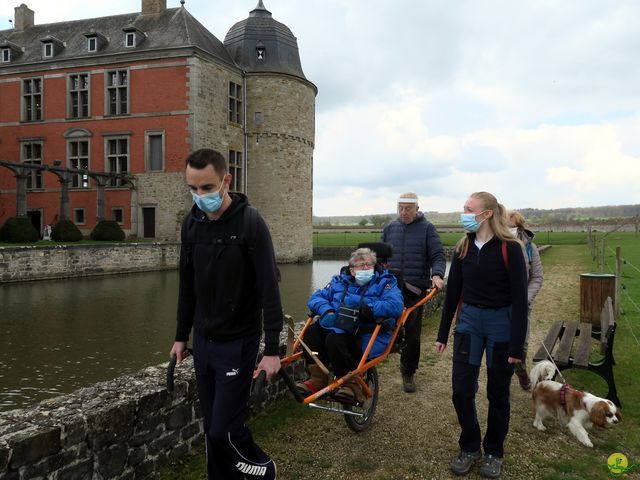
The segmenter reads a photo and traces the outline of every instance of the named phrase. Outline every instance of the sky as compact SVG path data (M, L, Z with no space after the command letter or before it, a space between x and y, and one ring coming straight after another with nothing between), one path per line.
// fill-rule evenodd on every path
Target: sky
M419 195L421 211L459 212L471 192L490 191L508 208L559 208L640 203L640 3L636 0L537 0L533 2L501 0L263 0L275 19L287 25L297 38L304 75L318 87L314 160L313 215L365 215L394 212L399 193L413 191ZM14 7L24 2L34 11L36 24L140 11L140 0L97 2L82 0L1 0L0 5L0 31L10 27ZM185 7L221 41L234 23L246 18L258 0L186 0ZM181 6L179 0L167 0L167 7Z

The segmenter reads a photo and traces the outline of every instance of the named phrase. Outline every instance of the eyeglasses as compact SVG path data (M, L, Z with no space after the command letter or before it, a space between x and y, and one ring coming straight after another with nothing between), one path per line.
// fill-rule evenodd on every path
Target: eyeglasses
M375 265L371 263L359 263L351 266L354 270L359 270L372 268Z

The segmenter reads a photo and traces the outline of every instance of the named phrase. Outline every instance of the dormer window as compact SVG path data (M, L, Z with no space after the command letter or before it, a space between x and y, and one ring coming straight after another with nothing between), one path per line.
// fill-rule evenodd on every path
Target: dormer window
M133 48L138 46L145 40L146 34L138 29L134 26L130 25L123 28L125 35L124 43L126 48Z
M42 44L42 58L52 58L60 53L64 49L65 45L62 41L50 35L40 40Z
M92 29L88 33L83 34L87 39L87 52L91 53L95 53L99 51L105 47L109 42L108 38Z
M1 59L2 63L6 63L11 61L11 49L9 48L2 48L1 55Z
M43 44L43 57L45 58L49 58L53 57L54 53L53 43L51 42L46 42L44 43Z
M135 42L135 33L133 32L127 32L126 35L126 39L125 46L128 47L135 47L136 43Z
M265 46L262 41L258 41L256 45L256 48L257 60L262 61L264 61L265 57Z

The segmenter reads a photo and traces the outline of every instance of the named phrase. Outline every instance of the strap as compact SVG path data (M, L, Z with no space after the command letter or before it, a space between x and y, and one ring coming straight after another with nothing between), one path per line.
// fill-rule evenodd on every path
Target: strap
M243 212L243 234L249 253L252 255L255 249L257 233L258 214L256 209L250 205L247 205Z
M507 244L505 240L504 241L503 239L501 248L503 261L506 269L509 270L509 265L507 249Z

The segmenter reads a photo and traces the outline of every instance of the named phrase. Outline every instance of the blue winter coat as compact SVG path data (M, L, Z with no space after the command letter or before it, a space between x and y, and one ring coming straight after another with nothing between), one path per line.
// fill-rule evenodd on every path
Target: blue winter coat
M324 328L332 330L338 333L347 333L330 323L324 316L328 311L332 310L337 313L342 300L347 307L358 309L361 304L361 300L370 307L375 318L391 318L390 327L395 327L395 321L403 312L403 298L395 277L386 271L380 272L376 271L373 279L365 286L356 285L354 277L349 273L348 268L344 268L339 275L334 276L326 287L315 292L310 298L307 304L309 308L313 313L321 316L320 325ZM370 352L369 358L373 358L383 354L392 336L391 331L380 331ZM365 333L357 336L361 342L363 352L368 344L372 334ZM346 285L347 290L343 300Z
M389 260L389 266L401 270L406 281L420 288L426 288L430 286L431 276L437 275L444 279L446 266L446 259L440 238L434 225L425 218L423 212L418 212L414 221L407 225L398 219L393 220L384 229L381 240L392 245L393 253Z

